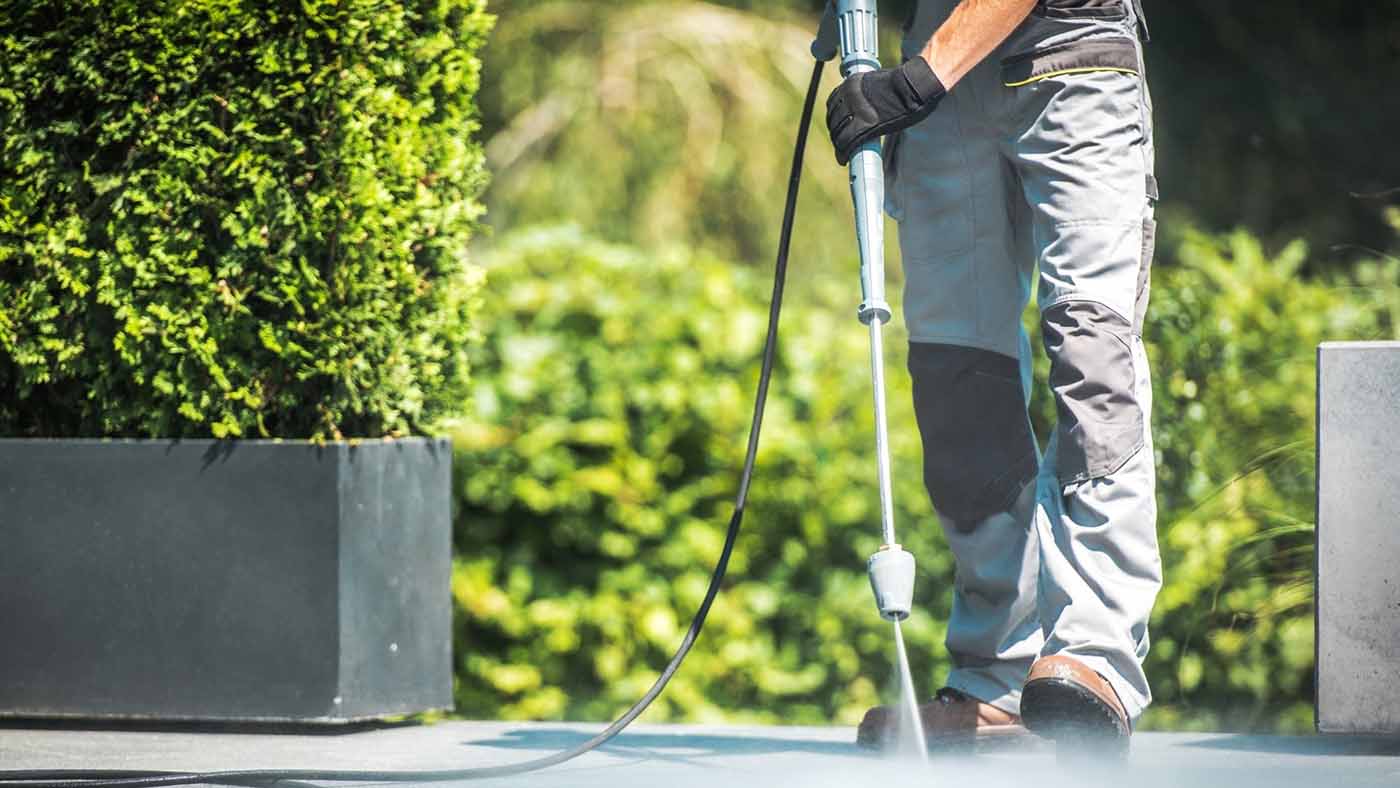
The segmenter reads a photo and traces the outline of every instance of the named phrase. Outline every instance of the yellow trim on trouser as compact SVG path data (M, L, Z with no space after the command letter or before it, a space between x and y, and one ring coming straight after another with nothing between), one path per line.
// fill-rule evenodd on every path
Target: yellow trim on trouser
M1017 87L1050 78L1069 74L1108 71L1138 75L1137 70L1128 68L1106 67L1097 66L1093 67L1083 67L1064 69L1035 76L1022 81L1011 83L1003 83L1005 87Z

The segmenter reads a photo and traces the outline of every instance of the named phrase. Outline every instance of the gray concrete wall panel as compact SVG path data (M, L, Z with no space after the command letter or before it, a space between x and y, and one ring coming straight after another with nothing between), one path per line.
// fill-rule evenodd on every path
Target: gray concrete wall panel
M1400 734L1400 582L1400 342L1323 343L1318 350L1317 645L1317 725L1323 732Z

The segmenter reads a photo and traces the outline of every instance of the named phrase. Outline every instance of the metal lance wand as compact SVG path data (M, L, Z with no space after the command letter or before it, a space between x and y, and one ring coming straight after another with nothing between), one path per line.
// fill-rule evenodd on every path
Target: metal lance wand
M885 395L882 328L892 315L885 297L883 201L884 197L883 158L878 139L864 144L851 158L848 166L860 260L862 299L857 312L860 321L868 326L875 415L877 469L881 509L882 547L869 559L868 572L881 617L899 622L910 614L915 570L914 557L900 546L895 535ZM829 60L840 52L842 77L879 68L876 3L872 0L839 0L829 6L811 51L820 60Z

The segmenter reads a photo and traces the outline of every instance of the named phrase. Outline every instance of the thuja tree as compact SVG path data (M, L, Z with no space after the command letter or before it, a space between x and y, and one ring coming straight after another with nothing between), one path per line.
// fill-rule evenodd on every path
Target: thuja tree
M341 437L408 434L461 401L467 377L465 353L480 273L465 257L484 180L474 101L479 75L478 52L491 26L482 0L23 0L0 0L0 435L79 436Z

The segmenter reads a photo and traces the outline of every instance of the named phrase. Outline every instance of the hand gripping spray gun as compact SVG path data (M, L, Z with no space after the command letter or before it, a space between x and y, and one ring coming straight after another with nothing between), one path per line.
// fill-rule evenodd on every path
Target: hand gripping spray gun
M876 433L877 470L880 495L883 545L868 561L868 573L881 617L897 623L910 615L915 568L914 557L900 546L895 537L885 401L882 328L892 315L885 297L884 266L884 191L882 151L878 140L863 145L850 159L849 172L860 257L862 299L857 315L869 330ZM877 16L875 0L839 0L829 4L811 52L818 60L828 60L835 56L839 45L842 76L878 69Z

